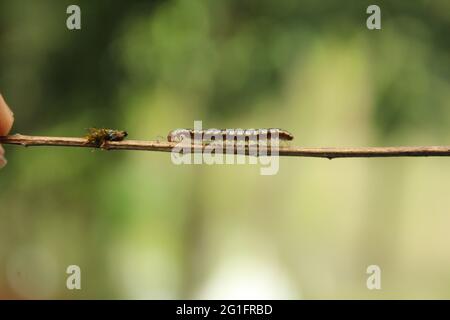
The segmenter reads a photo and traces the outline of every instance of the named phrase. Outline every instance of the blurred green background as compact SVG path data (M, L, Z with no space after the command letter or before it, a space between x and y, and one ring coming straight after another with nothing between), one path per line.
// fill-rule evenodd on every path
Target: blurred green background
M155 299L196 298L263 298L286 299L345 298L450 298L450 158L337 159L282 158L278 175L261 176L256 165L173 165L169 154L137 151L110 152L77 148L27 148L5 146L9 164L0 173L0 298L97 298ZM95 126L128 130L131 139L156 139L174 128L192 127L194 120L203 120L204 127L225 128L282 127L296 135L292 145L321 147L339 146L450 145L450 2L445 0L425 1L314 1L310 0L150 1L0 1L0 91L15 113L14 133L39 135L82 136L86 127ZM66 7L72 3L81 6L82 30L70 32L66 27ZM370 291L366 286L366 268L374 263L382 269L382 289ZM382 30L366 29L366 9L371 3L381 6ZM81 291L66 289L66 267L73 264L81 266Z

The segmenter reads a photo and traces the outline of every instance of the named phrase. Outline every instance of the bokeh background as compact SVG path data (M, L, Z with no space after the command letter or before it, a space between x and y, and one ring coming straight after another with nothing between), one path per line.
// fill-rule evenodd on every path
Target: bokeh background
M79 299L275 298L280 299L352 298L450 298L450 158L336 159L281 158L278 175L261 176L256 165L173 165L169 154L137 151L112 152L75 148L5 146L9 163L0 173L0 298ZM448 145L450 141L450 1L401 1L261 0L93 1L0 1L0 90L15 113L14 133L39 135L82 136L90 125L128 130L131 139L155 139L175 128L193 126L193 120L202 120L205 127L226 128L282 127L295 135L294 145L321 147L337 146ZM66 27L66 7L72 3L81 6L82 30L70 32ZM381 6L382 30L366 29L366 9L371 3ZM81 291L66 289L66 267L73 264L81 266ZM368 290L366 268L374 263L382 269L382 290Z

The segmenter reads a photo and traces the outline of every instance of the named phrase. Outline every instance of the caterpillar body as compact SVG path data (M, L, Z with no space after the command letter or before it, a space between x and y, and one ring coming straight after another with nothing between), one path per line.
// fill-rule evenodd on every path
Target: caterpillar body
M227 142L241 141L248 142L252 141L257 142L263 140L269 141L272 139L277 139L283 141L291 141L294 137L292 134L285 130L277 128L271 128L267 129L210 129L204 130L182 129L176 129L169 132L167 139L170 142L180 142L189 137L194 143L199 142L210 142L218 139L216 137L221 137L222 141Z

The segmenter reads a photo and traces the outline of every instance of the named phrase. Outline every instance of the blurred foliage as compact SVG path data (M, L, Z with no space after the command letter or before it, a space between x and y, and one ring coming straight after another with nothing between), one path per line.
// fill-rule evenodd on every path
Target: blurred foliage
M80 149L38 148L24 149L6 146L9 164L0 174L0 298L239 298L367 298L414 297L449 298L450 288L445 280L450 278L449 234L444 228L450 221L447 203L450 177L447 159L352 159L328 162L315 159L282 159L278 176L261 177L257 166L174 166L167 154L136 152L103 152ZM450 5L449 1L378 1L382 14L382 30L371 31L366 28L366 8L373 2L292 0L166 1L16 1L0 2L0 90L16 114L14 132L41 135L84 135L84 128L94 126L128 130L132 139L155 139L178 127L192 127L194 120L202 120L206 127L281 127L295 133L294 144L312 146L449 144L450 133L450 59L449 55ZM383 271L383 291L367 291L365 284L367 265L379 264ZM82 291L76 292L65 290L65 268L74 263L82 268ZM78 4L82 12L82 31L69 31L66 27L67 5Z

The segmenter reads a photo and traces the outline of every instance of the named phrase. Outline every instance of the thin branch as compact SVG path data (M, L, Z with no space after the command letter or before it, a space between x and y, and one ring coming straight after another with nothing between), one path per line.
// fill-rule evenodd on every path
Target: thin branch
M280 146L278 150L279 156L318 157L331 159L336 158L379 157L411 157L450 156L450 146L391 147L327 148L309 148L290 146ZM0 144L4 144L21 145L26 147L33 146L57 146L76 147L99 148L107 150L139 150L169 152L178 144L174 142L158 141L126 140L117 142L108 141L102 147L88 142L85 138L58 137L38 136L28 136L17 134L8 136L0 136ZM199 145L193 145L190 152L199 152L205 148L205 146ZM248 155L248 146L246 150Z

